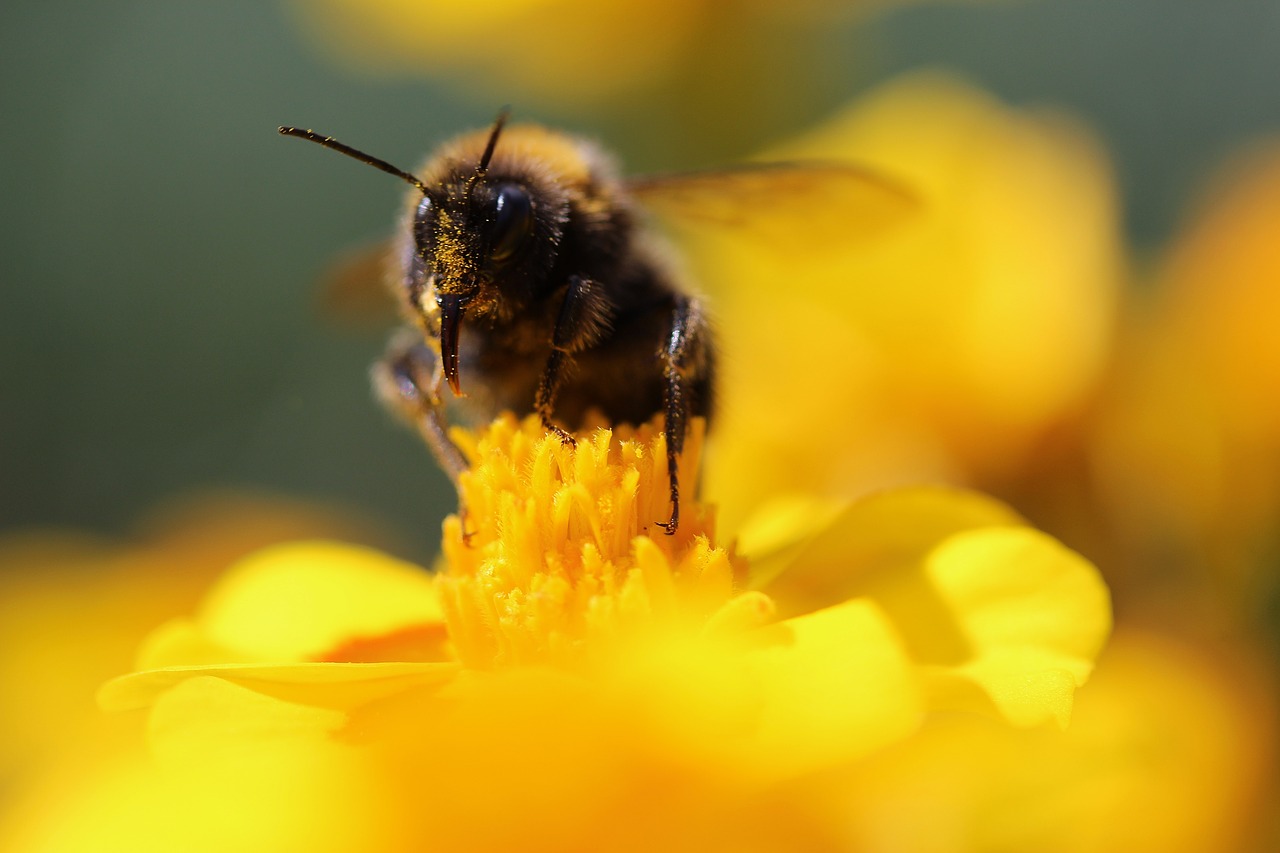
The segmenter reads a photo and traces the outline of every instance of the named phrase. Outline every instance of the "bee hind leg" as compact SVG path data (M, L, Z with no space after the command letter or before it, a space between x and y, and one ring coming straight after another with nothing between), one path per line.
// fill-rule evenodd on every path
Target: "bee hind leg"
M439 394L443 381L443 369L438 357L416 333L407 333L393 338L383 359L375 364L372 373L376 392L385 406L416 429L424 440L440 467L456 487L461 473L469 467L461 452L449 437L443 405Z
M657 522L669 536L678 530L680 501L678 474L678 463L687 430L687 422L695 389L703 383L699 381L709 370L709 343L705 318L698 300L681 295L676 302L670 334L661 353L663 362L666 451L670 491L671 515L667 522Z

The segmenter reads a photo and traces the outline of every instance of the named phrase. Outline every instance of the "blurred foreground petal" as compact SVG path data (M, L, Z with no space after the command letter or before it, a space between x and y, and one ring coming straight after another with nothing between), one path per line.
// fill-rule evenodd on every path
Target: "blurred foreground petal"
M1257 831L1270 799L1266 786L1274 783L1275 701L1234 654L1213 655L1167 637L1129 631L1118 635L1100 661L1095 679L1081 692L1070 730L1014 730L966 715L939 717L919 734L866 763L842 785L829 777L809 792L821 798L835 797L849 809L845 849L954 851L1007 850L1184 853L1204 851L1271 849Z

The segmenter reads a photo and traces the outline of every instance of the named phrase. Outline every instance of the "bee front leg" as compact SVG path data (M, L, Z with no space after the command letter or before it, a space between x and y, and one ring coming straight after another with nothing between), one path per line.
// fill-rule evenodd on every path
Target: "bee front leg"
M671 515L668 521L657 523L671 536L678 530L680 501L678 475L678 460L683 447L692 400L697 387L704 385L709 369L709 342L705 317L697 300L681 295L676 301L670 334L663 349L666 450L670 490Z
M551 419L554 411L554 401L561 379L564 360L570 355L564 351L553 348L545 367L538 386L535 398L535 410L541 420L544 429L557 435L564 444L575 447L576 441L570 433L553 423Z
M570 277L552 336L552 349L536 390L534 408L546 430L555 433L565 444L573 446L576 442L569 433L552 422L556 397L566 365L572 360L573 355L597 342L608 325L611 307L601 288L589 280L575 275Z
M418 430L441 468L456 487L461 473L469 467L461 452L449 437L440 391L443 383L443 368L436 353L425 344L417 333L407 331L394 337L383 359L373 367L374 388L384 405Z

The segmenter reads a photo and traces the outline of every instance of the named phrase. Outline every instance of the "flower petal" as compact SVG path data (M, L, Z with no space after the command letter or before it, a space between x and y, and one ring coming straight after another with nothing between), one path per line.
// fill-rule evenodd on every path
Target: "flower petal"
M919 723L923 706L920 685L902 642L889 619L875 603L860 599L775 625L760 633L771 642L749 655L748 668L759 680L763 700L754 741L758 760L771 768L771 775L807 772L856 758L910 733Z
M888 616L910 658L927 671L931 707L986 710L1022 726L1052 720L1065 725L1075 688L1085 681L1110 627L1109 597L1099 575L1089 563L1045 535L1024 526L1016 513L993 499L955 489L919 488L891 491L851 504L824 530L791 549L792 565L764 587L784 614L802 612L842 599L869 598Z
M1277 716L1274 697L1250 653L1235 645L1209 651L1176 638L1121 629L1103 654L1096 674L1080 694L1070 727L1064 732L1047 727L1021 731L974 715L943 715L929 721L920 733L841 773L817 778L800 794L840 818L847 849L934 851L1092 851L1096 853L1196 853L1203 851L1276 849L1257 828L1274 826L1273 761Z
M614 709L618 725L629 719L645 731L650 751L663 751L677 764L709 768L752 787L830 767L866 754L911 732L919 723L924 706L922 682L890 620L873 601L856 601L756 630L694 633L656 630L614 649L615 653L595 663L584 683Z
M148 754L128 757L132 764L92 783L94 787L79 791L83 770L57 791L53 809L35 815L27 834L41 843L14 849L168 851L267 850L291 853L306 851L395 850L419 849L420 812L407 807L409 794L389 787L391 782L349 724L353 715L340 708L319 707L260 692L222 677L193 675L160 695L148 717ZM310 665L312 670L335 669L340 665Z
M757 564L751 551L753 585L762 588L778 605L783 616L814 610L855 597L867 588L868 578L909 569L946 537L960 531L996 526L1022 525L1023 521L1012 509L995 500L973 492L943 487L919 487L888 491L847 505L840 512L833 512L823 504L810 504L817 512L806 523L793 526L795 542L784 545L785 533L779 529L756 532L768 524L777 528L794 515L784 505L772 504L742 534L747 545L763 539L770 549L763 563L764 577L756 581ZM822 525L812 523L815 516Z
M183 760L196 753L239 751L249 754L283 747L289 741L327 739L345 724L348 715L340 709L295 702L281 696L267 695L253 688L252 679L238 680L211 670L177 673L156 698L148 719L148 736L154 753L163 761ZM153 673L163 677L171 673Z
M1005 718L1018 725L1035 725L1052 719L1062 726L1068 722L1074 690L1086 680L1111 627L1109 595L1095 567L1045 534L1026 528L998 528L956 534L931 553L924 570L935 594L955 617L955 630L971 648L967 661L938 671L931 683L933 703L948 707L974 707L974 686Z
M210 594L198 618L198 626L207 640L262 663L322 659L329 651L356 640L388 634L411 626L443 622L431 575L419 567L371 549L341 543L316 541L286 544L259 551L236 564Z
M440 685L452 679L458 671L458 664L409 662L367 663L324 663L204 665L155 669L122 676L103 685L98 694L98 702L105 710L118 711L147 707L168 691L192 679L214 677L280 700L317 707L346 710L413 687Z

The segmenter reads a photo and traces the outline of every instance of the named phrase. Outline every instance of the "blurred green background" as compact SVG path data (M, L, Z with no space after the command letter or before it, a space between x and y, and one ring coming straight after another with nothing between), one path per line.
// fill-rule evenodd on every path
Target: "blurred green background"
M0 270L0 527L54 524L120 531L149 508L198 488L226 487L313 498L357 509L392 524L417 556L431 555L453 496L418 439L385 416L370 395L367 371L386 335L343 328L320 312L314 286L335 254L388 233L403 189L396 181L273 132L281 122L314 127L409 168L438 140L490 121L500 102L471 97L449 80L371 78L346 70L308 42L285 6L270 2L10 2L0 14ZM1117 164L1130 240L1141 250L1166 240L1198 187L1221 160L1253 136L1280 131L1280 4L1272 0L1044 0L1038 2L909 7L833 30L814 48L828 70L825 85L794 99L787 125L740 122L695 150L681 150L682 130L654 103L621 102L591 123L514 104L521 119L539 119L597 135L635 169L685 166L732 158L787 135L881 79L922 65L955 68L1014 104L1061 104L1096 126Z

